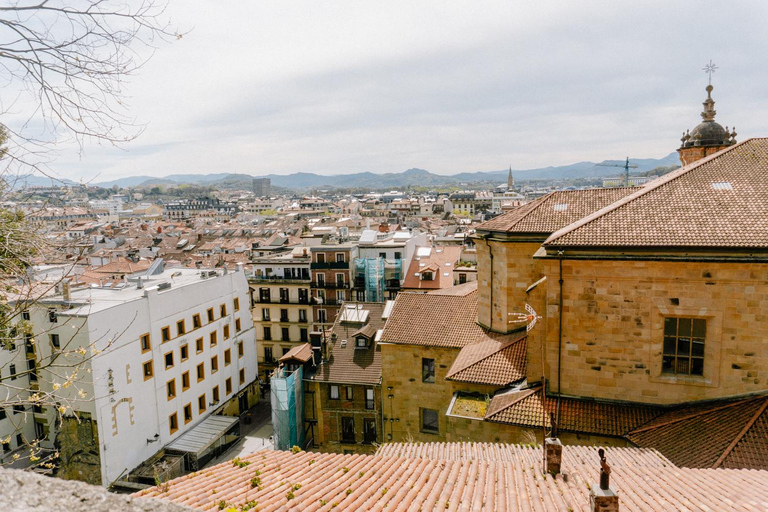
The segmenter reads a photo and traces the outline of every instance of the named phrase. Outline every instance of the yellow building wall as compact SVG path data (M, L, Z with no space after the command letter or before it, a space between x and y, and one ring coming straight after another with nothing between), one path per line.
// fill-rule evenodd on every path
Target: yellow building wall
M663 404L725 397L768 389L768 265L749 263L566 260L563 264L563 327L561 360L562 394ZM704 318L707 322L703 377L661 374L663 323L666 316ZM550 390L559 391L557 366L559 314L558 260L545 260L547 315L546 321L534 330L546 339L546 353ZM529 354L535 356L539 345L532 347L529 337Z
M445 376L459 353L460 349L403 345L381 344L382 358L382 390L384 425L384 440L397 442L406 441L439 442L451 439L453 429L457 429L452 438L467 437L495 427L478 426L470 423L482 423L478 421L446 416L455 391L477 392L491 396L498 388L489 386L447 381ZM438 410L438 434L421 431L421 409ZM435 360L435 383L422 383L422 358L430 358ZM486 437L496 437L496 435L482 434Z
M543 263L532 255L540 248L540 242L517 242L488 240L477 237L476 242L478 265L478 324L497 332L510 332L521 327L520 323L510 323L510 312L523 313L525 304L531 301L525 290L543 276Z

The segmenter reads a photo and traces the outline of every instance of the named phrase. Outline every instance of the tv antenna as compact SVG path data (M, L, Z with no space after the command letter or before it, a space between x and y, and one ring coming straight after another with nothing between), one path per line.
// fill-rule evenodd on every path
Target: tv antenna
M615 167L624 168L625 172L624 173L624 186L629 187L629 169L631 168L635 169L639 166L629 164L629 157L627 157L624 165L614 164L600 163L595 165L600 166Z

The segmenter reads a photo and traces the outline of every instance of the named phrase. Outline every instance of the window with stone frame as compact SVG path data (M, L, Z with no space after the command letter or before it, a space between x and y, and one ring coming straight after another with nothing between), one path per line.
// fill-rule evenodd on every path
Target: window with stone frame
M706 319L698 318L666 317L664 321L664 331L662 361L662 373L669 374L703 376L704 366L704 355L706 335Z
M422 408L420 409L421 423L421 431L427 433L439 433L438 411L436 410Z
M435 368L434 359L428 358L422 358L422 382L427 383L435 383Z
M355 430L354 417L341 417L341 443L356 443L355 434Z

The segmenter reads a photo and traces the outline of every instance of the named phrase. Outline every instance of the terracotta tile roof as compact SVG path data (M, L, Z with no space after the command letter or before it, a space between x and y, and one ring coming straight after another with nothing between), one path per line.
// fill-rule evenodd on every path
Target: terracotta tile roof
M406 272L402 288L408 290L430 290L449 287L453 286L453 273L456 263L460 260L462 250L461 246L442 246L438 247L417 247L417 251ZM433 274L433 280L421 280L421 271L430 270ZM424 249L431 249L429 256L418 256L418 251Z
M380 329L384 328L385 321L382 317L385 307L384 303L362 303L345 302L346 305L357 304L369 312L365 326L359 323L341 323L341 314L336 317L335 323L327 337L336 334L336 341L332 342L332 351L328 362L321 363L310 378L316 381L343 383L368 384L375 385L380 383L382 373L381 352L377 342L372 340L368 348L355 348L355 336L362 328L374 334Z
M727 402L713 402L683 407L661 415L625 436L636 445L656 448L676 464L682 467L701 468L720 467L754 469L768 469L768 395Z
M448 372L446 379L463 382L504 386L526 377L526 338L525 333L516 333L505 335L490 332L483 334L478 342L466 346L462 349Z
M441 289L429 291L427 293L435 295L446 295L465 296L476 291L478 288L478 281L470 281L470 282Z
M768 138L747 140L657 179L628 196L552 234L544 245L553 247L574 246L625 246L759 248L768 247L768 167Z
M432 346L461 348L478 340L484 331L476 324L477 290L463 296L414 293L403 292L397 295L394 306L382 333L381 342L387 343Z
M636 187L624 188L601 188L581 190L568 190L552 192L517 209L480 224L475 228L479 232L536 233L550 234L594 212L599 210L640 189Z
M579 432L609 436L622 436L655 418L664 412L663 408L656 406L609 402L563 397L559 398L559 417L558 413L558 397L546 397L546 427L550 428L549 414L553 411L556 415L559 429L563 431ZM490 421L532 427L542 427L543 411L540 386L525 391L499 394L491 400L485 419Z
M290 360L296 360L304 363L308 361L312 358L312 349L310 343L306 343L299 345L292 348L285 354L279 358L279 362L284 362Z
M569 477L543 475L541 469L541 448L515 446L506 448L502 460L455 458L421 458L375 455L350 455L280 451L264 451L242 457L239 464L225 462L144 491L138 494L209 511L256 502L259 511L290 510L356 511L363 510L486 510L543 512L566 510L589 511L589 486L599 481L597 447L564 447L563 470ZM615 468L610 481L619 494L622 512L639 512L707 510L717 511L758 510L768 503L768 472L724 469L691 470L669 466L652 451L607 448L606 458Z
M386 443L377 448L376 455L381 456L439 460L464 460L517 462L529 456L528 447L524 445L500 443L448 442L444 443ZM611 447L606 449L606 455L610 462L612 468L631 467L674 467L673 463L656 450L647 448L621 447ZM565 445L563 452L563 463L572 467L594 465L594 457L597 447Z

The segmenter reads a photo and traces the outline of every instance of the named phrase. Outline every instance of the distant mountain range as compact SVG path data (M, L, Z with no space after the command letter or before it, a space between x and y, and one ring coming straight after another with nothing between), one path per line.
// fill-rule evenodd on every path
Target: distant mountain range
M369 172L328 176L302 172L285 175L254 175L227 173L220 173L200 175L190 174L174 174L163 177L136 176L90 184L96 186L107 188L117 185L122 188L128 187L182 184L213 185L223 188L250 188L253 177L270 178L272 186L293 190L300 190L329 188L351 188L392 189L413 186L445 186L466 184L480 182L506 182L508 170L440 175L434 174L422 169L413 168L399 173L376 174ZM624 170L618 167L602 166L592 162L581 162L569 165L512 171L515 181L592 178L598 178L620 175ZM660 159L631 159L630 163L639 167L632 170L632 174L645 172L658 167L679 166L679 155L674 152ZM50 178L27 176L27 184L33 186L51 186ZM624 161L606 160L599 164L610 164L623 167Z

